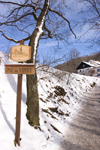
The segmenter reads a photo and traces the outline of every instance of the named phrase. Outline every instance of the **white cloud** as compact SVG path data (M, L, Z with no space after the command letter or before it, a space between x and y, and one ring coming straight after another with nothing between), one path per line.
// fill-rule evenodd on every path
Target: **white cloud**
M58 42L54 41L50 42L44 43L39 44L39 48L48 47L57 46L58 44Z

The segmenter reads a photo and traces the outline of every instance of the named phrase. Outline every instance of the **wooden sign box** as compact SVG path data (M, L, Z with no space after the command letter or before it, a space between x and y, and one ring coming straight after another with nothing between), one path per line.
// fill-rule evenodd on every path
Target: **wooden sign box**
M23 62L28 60L31 59L31 46L23 45L16 45L18 46L11 47L10 54L10 59L17 62Z

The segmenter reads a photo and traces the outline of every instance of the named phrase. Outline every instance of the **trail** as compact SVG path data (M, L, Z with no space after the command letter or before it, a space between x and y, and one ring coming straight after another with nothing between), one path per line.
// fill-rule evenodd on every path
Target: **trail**
M98 85L96 85L95 88L92 89L90 93L86 94L83 95L81 101L82 99L82 108L80 112L78 114L77 118L72 120L71 125L70 123L69 129L66 134L64 141L61 143L60 148L59 150L100 150L100 84Z

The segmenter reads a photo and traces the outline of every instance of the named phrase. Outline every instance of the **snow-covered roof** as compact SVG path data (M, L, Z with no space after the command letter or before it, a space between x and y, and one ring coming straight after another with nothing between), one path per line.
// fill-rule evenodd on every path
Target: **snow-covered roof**
M91 62L86 62L84 61L82 62L92 67L95 67L95 65L90 63Z
M90 65L92 67L96 67L100 66L100 62L98 61L91 60L88 62L83 61L84 63Z
M100 67L100 62L98 61L91 60L88 62L82 61L80 65L79 63L79 65L76 69L76 70L81 69L87 68L90 67L95 68L96 67ZM83 67L83 65L84 65L84 66Z

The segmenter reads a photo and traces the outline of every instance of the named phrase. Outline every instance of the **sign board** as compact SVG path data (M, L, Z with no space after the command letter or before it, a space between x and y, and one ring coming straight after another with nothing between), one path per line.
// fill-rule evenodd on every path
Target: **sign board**
M33 74L34 74L34 65L32 64L6 64L5 67L5 74L30 74L28 75Z
M31 46L23 45L16 45L18 46L11 47L10 52L10 59L17 62L21 62L26 61L30 59L31 59Z

